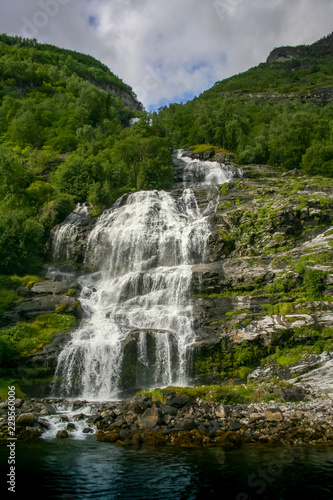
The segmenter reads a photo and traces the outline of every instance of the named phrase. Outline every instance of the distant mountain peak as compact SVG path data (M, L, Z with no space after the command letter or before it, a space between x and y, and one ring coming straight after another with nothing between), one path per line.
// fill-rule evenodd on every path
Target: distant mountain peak
M306 57L324 57L328 56L333 55L333 32L321 39L310 45L302 45L294 47L290 46L286 46L275 48L269 55L266 61L267 63L280 62L284 62L292 59L296 59Z

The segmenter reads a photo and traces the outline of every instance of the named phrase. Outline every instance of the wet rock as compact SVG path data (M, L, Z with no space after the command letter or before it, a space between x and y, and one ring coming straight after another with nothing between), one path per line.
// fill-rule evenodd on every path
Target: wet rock
M96 424L96 423L102 420L102 416L99 414L92 416L88 418L86 422L87 422L87 424L97 425Z
M88 418L87 415L86 415L82 413L78 414L77 414L73 416L74 420L80 421L78 420L84 420Z
M231 422L229 426L231 430L238 430L242 428L242 424L238 422Z
M31 426L34 424L35 418L33 414L34 413L22 413L17 417L16 424L19 426Z
M121 427L126 424L126 421L124 415L120 415L114 420L113 425L115 427ZM110 423L111 423L112 420L110 418L106 418L107 422Z
M41 410L40 414L47 415L55 415L57 413L54 407L51 405L47 403L43 403L43 407L45 407Z
M195 425L194 426L194 421L190 419L186 419L188 420L181 421L176 424L174 428L175 430L180 431L190 431L194 429Z
M150 429L155 427L163 423L163 415L159 408L148 408L143 414L142 416L138 417L138 425L142 428Z
M218 422L212 421L211 420L208 430L209 434L215 434L220 428L220 424Z
M39 417L38 419L37 417L37 422L45 429L49 429L51 425L50 422L46 419Z
M65 439L69 437L69 432L68 434L67 430L59 430L56 435L56 438L59 439Z
M220 405L216 407L215 412L216 417L224 419L225 418L228 416L228 411L226 406L224 405Z
M30 426L27 426L26 428L21 431L18 432L17 437L19 440L24 441L32 441L39 440L41 437L41 432L40 430Z
M186 396L175 396L177 397L172 397L168 402L169 406L176 408L182 408L188 404L190 400L190 398Z
M305 399L306 391L301 387L295 386L295 387L283 389L274 389L274 393L278 394L282 399L288 402L295 402L302 401Z
M31 289L31 292L38 294L50 294L54 295L61 294L66 294L70 288L73 288L79 286L75 283L67 282L68 281L57 282L47 281L45 282L39 282L34 284Z
M252 413L249 415L249 419L250 423L256 422L260 420L265 420L267 418L264 414L256 413Z
M127 430L123 429L122 428L119 434L119 439L123 441L125 441L125 440L128 435L128 434Z
M170 406L161 406L160 409L161 412L166 415L170 415L173 416L177 414L177 408Z
M250 383L250 381L264 381L268 378L278 378L281 380L289 380L291 377L291 372L288 367L277 365L279 366L261 366L257 368L252 372L248 375L247 379Z
M147 396L143 395L144 396L137 396L131 399L124 402L121 406L122 411L126 412L127 411L132 411L137 414L142 414L146 409L150 407L152 403L152 399Z
M88 427L84 428L82 432L85 434L90 434L94 432L92 428Z

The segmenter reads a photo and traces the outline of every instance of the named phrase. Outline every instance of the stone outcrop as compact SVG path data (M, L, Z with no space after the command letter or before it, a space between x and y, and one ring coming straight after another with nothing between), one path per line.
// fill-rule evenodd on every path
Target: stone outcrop
M274 358L265 360L270 345L273 353L301 329L309 329L302 335L314 335L318 341L324 328L328 339L333 335L332 279L333 213L333 192L327 185L319 186L316 181L301 175L298 171L289 172L284 185L276 185L287 176L277 177L276 169L252 165L244 168L243 179L222 188L217 212L210 215L211 232L204 264L193 266L192 297L194 312L194 325L198 340L193 346L194 371L193 376L196 383L221 383L224 379L226 369L230 371L232 362L225 351L232 352L245 341L262 350L262 361L265 365L253 372L255 380L262 373L260 380L277 377L287 379L311 382L311 372L319 367L315 356L324 358L326 386L333 390L333 384L329 382L330 366L325 354L304 347L304 351L293 363L293 349L278 361ZM317 275L322 284L317 300L311 300L304 287L304 270ZM293 346L312 344L301 337ZM312 380L316 387L319 382Z
M71 260L77 263L83 263L89 234L91 231L97 219L90 214L90 208L89 204L85 203L83 204L78 204L75 210L66 218L64 222L52 229L51 234L52 245L50 251L50 256L54 261L58 262Z
M31 288L30 286L19 287L15 290L19 298L9 309L0 316L0 327L8 327L20 321L29 321L33 320L38 316L42 314L50 314L55 312L70 313L80 318L81 311L81 307L78 301L78 295L81 288L72 273L69 280L64 279L60 282L54 281L46 281L34 283Z
M304 45L293 47L288 46L275 48L269 55L267 59L267 63L282 62L294 59L310 57L320 57L331 56L333 53L333 32L331 34L325 37L310 45Z
M278 47L280 48L275 48L269 55L266 62L268 63L279 62L283 62L302 57L303 53L304 55L304 51L300 48L296 47Z

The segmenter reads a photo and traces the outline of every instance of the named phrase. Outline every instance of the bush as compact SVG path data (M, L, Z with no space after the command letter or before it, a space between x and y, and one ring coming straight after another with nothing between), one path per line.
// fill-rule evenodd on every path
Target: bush
M306 295L307 300L311 301L314 300L319 300L322 298L322 294L325 288L324 283L324 279L325 275L323 271L307 268L304 273L303 282L305 287Z
M20 322L11 328L0 331L0 343L2 343L4 355L6 356L13 351L22 356L26 356L40 349L51 341L55 332L66 331L74 326L76 321L73 316L62 314L44 314L37 317L33 323Z
M317 175L317 174L333 177L333 145L327 146L320 143L315 143L308 148L302 159L301 168L306 172L311 175Z
M11 210L0 213L0 274L23 274L35 271L38 267L41 261L41 254L44 230L42 225L32 218L27 218L23 212L16 210Z
M0 290L0 314L1 314L7 310L8 310L11 305L14 301L18 299L18 297L13 291L7 290Z

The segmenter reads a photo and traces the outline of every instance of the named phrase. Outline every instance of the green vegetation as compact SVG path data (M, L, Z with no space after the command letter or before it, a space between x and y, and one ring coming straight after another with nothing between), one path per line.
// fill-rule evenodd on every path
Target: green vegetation
M20 386L20 381L16 379L6 378L0 378L0 399L4 400L8 398L8 387L15 386L15 394L16 398L23 398L25 395Z
M290 383L275 381L275 383L260 383L216 385L192 387L168 387L164 389L145 390L138 393L148 395L154 400L160 401L165 405L167 401L167 394L171 391L175 392L177 396L188 396L193 403L198 399L206 401L213 401L217 403L232 404L245 404L261 402L267 402L279 400L283 400L277 390L283 390L292 387Z
M232 310L234 311L230 311L226 312L226 314L227 316L238 315L242 314L251 313L251 311L247 310Z
M26 286L30 289L34 283L45 280L37 276L32 276L28 275L23 277L13 276L0 275L0 314L1 314L8 310L19 298L16 293L16 289L20 286Z
M173 180L173 170L169 144L159 127L149 125L147 115L136 100L132 90L117 77L104 65L89 56L20 38L0 35L0 257L0 274L29 273L37 271L43 260L45 244L49 237L49 231L72 211L77 202L90 202L96 215L126 192L140 189L157 189L170 187ZM133 109L127 109L118 95L126 96L126 102L131 102ZM129 120L135 116L142 119L129 129Z
M229 338L224 338L215 347L201 351L199 357L195 361L195 374L205 379L209 380L213 377L217 377L222 381L226 381L231 379L240 380L246 379L247 375L257 367L261 365L274 365L289 366L311 355L333 350L333 328L327 327L321 329L317 327L302 327L300 328L291 328L273 336L271 344L267 345L262 345L260 341L256 340L252 341L244 341L240 344L233 344Z
M305 286L306 296L307 300L319 300L322 298L322 294L325 288L324 281L325 273L321 271L307 268L305 269L303 281Z
M0 290L0 314L1 314L7 310L8 310L12 303L19 299L15 292L13 292L9 290Z
M76 320L73 316L61 314L44 314L37 317L33 323L20 322L11 328L0 330L0 359L3 366L10 362L16 355L25 356L38 351L51 341L54 333L71 329L75 324Z
M192 153L207 153L205 152L211 153L216 156L217 155L224 154L222 155L232 156L231 152L223 148L214 145L208 144L196 144L198 145L191 146L191 149Z

